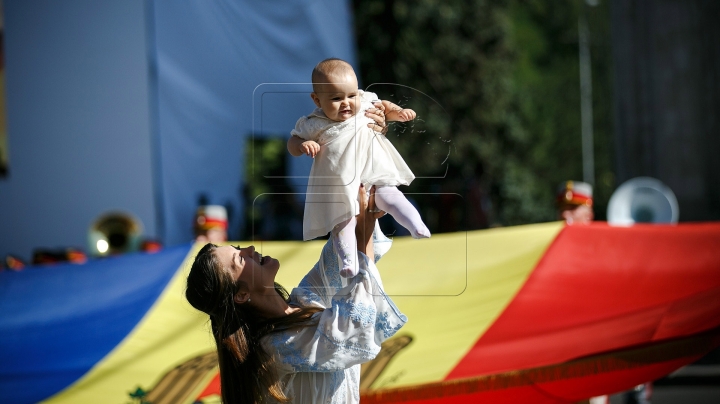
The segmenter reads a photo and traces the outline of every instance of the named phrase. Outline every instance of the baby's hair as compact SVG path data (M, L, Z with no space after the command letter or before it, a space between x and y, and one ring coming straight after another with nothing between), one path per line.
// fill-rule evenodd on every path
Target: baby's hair
M354 70L348 62L338 58L328 58L319 62L312 71L312 76L313 90L316 91L315 85L319 83L327 83L328 79L333 73L350 71L354 73Z

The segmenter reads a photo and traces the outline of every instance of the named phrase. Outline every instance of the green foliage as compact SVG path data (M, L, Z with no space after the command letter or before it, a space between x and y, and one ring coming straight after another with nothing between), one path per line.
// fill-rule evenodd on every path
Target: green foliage
M554 193L559 182L570 179L582 180L577 25L579 12L586 6L578 0L553 1L485 0L390 0L365 0L354 2L361 80L366 87L372 83L398 83L413 89L379 85L369 87L382 97L416 110L419 119L410 124L398 124L389 136L419 177L448 174L444 180L416 179L409 192L448 192L462 195L466 205L462 207L438 206L429 195L416 197L425 217L439 217L437 224L429 223L431 230L437 231L440 223L454 217L454 230L555 220ZM612 184L610 139L611 131L609 80L609 44L597 41L592 49L595 96L595 121L597 196L608 198ZM592 39L608 37L607 4L588 10ZM468 220L471 212L481 200L486 219L479 221ZM480 200L469 198L474 186L479 186ZM442 165L449 146L450 154L446 164ZM456 208L463 212L448 212Z
M150 402L145 400L146 397L148 392L145 391L145 390L138 386L136 390L132 392L127 393L132 400L132 404L151 404Z
M273 198L273 193L290 192L284 179L287 154L286 145L286 138L279 137L275 138L270 138L252 138L247 141L245 152L246 165L244 194L246 203L245 212L245 227L241 236L250 239L255 239L263 221L270 216L280 216L267 211L267 206ZM303 213L299 212L300 218Z

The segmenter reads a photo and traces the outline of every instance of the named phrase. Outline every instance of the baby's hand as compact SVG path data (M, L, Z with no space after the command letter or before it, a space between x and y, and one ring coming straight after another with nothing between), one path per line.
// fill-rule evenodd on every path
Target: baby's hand
M397 112L398 120L401 122L406 122L415 119L416 115L416 113L411 109L403 109Z
M306 154L314 159L320 149L320 145L316 142L311 140L309 140L302 143L300 148L303 154Z

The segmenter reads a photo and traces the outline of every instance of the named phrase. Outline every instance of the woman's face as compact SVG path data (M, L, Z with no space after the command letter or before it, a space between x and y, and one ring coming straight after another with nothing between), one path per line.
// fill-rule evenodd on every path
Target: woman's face
M588 224L592 222L594 218L594 213L592 208L586 205L582 205L572 209L563 211L561 216L565 220L567 224Z
M222 265L224 270L228 272L234 281L242 281L246 283L251 290L261 291L266 288L274 288L274 281L280 266L279 261L269 256L263 256L255 251L254 246L243 248L232 246L224 246L216 248L215 252L216 256Z

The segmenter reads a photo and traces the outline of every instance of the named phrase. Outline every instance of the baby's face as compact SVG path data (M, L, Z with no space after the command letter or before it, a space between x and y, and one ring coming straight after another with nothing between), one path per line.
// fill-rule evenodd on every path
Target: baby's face
M327 84L316 84L315 87L317 91L312 93L311 96L316 105L323 110L324 114L330 119L338 122L347 120L353 117L356 113L360 103L359 99L357 78L354 73L348 71L328 76Z

